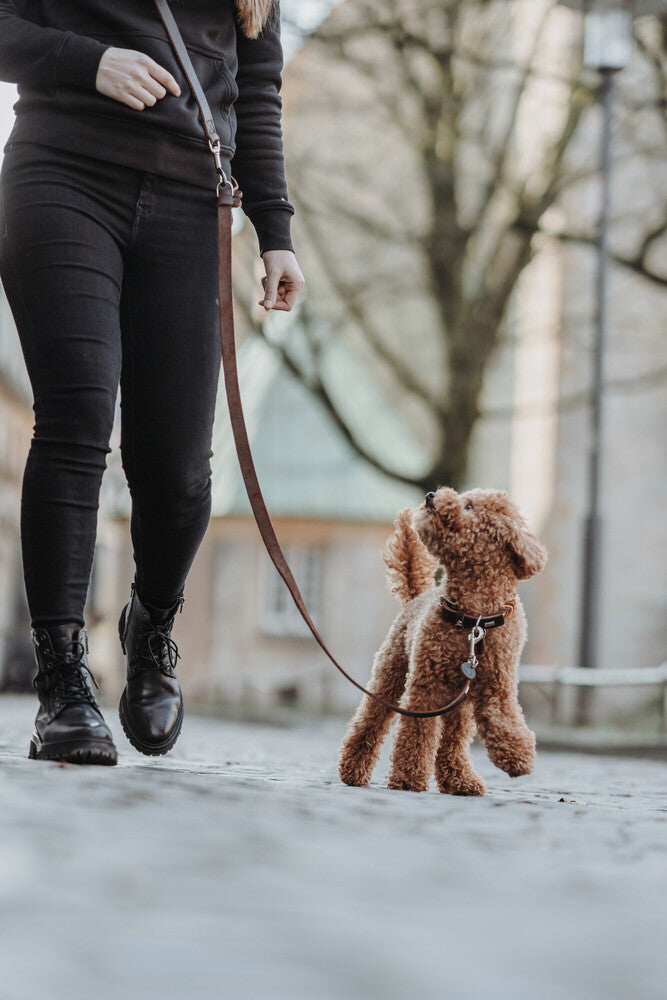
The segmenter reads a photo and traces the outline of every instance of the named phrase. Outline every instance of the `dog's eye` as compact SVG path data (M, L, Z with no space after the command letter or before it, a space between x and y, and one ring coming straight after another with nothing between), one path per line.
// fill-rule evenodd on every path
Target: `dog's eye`
M474 506L472 502L468 502L465 506L466 511L467 510L471 510L474 509Z

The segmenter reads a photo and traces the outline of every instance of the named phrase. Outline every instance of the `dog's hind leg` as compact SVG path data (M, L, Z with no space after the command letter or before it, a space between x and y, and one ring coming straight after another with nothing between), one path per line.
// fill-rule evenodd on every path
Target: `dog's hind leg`
M427 791L434 769L435 757L439 739L441 721L440 717L424 718L415 718L400 716L392 756L392 764L388 784L388 788L415 791ZM402 705L413 711L427 711L437 705L440 698L444 697L442 686L437 683L433 664L427 656L413 664Z
M392 764L388 784L388 788L420 792L427 791L433 770L440 729L440 718L417 719L406 717L401 717L392 754Z
M356 786L367 786L379 758L383 742L392 725L394 714L391 710L365 695L349 725L342 745L339 760L339 776L345 784ZM369 690L391 703L398 704L404 690L409 661L405 645L405 623L397 619L392 626L374 658Z
M455 795L481 796L485 794L486 787L482 779L475 773L469 754L469 745L474 735L475 727L472 702L466 700L452 712L442 717L442 726L440 740L435 763L435 776L440 792Z

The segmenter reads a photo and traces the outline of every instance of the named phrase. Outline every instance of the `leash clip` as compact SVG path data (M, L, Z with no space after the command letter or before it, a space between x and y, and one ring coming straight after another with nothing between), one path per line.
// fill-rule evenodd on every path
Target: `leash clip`
M226 175L222 167L221 156L221 147L219 139L213 141L209 138L208 143L214 158L216 170L219 177L216 188L216 195L219 197L221 186L225 187L229 186L232 197L235 190L231 180Z
M476 677L478 662L476 654L476 646L481 643L485 634L485 630L478 624L481 620L482 616L480 615L468 636L470 643L470 652L469 659L464 662L461 666L461 670L465 677L470 681Z
M477 644L481 642L485 634L485 630L477 623L467 637L471 643L471 655L474 655L475 647Z

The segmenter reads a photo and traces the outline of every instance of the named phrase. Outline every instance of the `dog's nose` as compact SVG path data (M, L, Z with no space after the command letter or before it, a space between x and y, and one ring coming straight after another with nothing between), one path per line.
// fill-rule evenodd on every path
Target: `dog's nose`
M433 499L435 496L435 492L431 491L426 494L425 499L425 504L429 507L433 507Z

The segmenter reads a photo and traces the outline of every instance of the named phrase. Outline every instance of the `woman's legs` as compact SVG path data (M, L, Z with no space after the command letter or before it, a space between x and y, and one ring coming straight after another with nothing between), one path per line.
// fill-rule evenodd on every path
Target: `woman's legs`
M122 458L132 498L131 526L138 594L155 612L127 664L138 694L131 706L134 726L141 725L143 752L164 752L176 739L181 726L171 709L183 704L171 661L172 641L166 634L168 612L182 595L185 580L210 518L212 433L220 365L220 347L217 305L217 229L214 191L32 143L15 146L6 155L0 180L0 274L14 315L34 394L35 427L23 483L21 528L24 574L34 636L39 639L38 676L43 681L33 753L53 759L115 762L115 747L107 731L102 749L94 745L87 704L100 713L85 680L87 643L73 627L82 625L95 545L99 492L108 452L119 378L121 383Z
M121 379L121 455L132 498L131 530L134 552L137 591L144 602L160 608L171 608L184 589L184 583L209 521L211 506L211 444L221 357L217 297L217 227L215 192L147 173L141 190L139 218L126 254L121 309L123 359Z
M0 249L0 274L15 319L34 395L35 426L24 474L21 507L21 532L24 578L33 627L65 623L84 624L84 610L94 552L99 491L109 448L121 362L119 307L123 267L117 232L122 228L121 209L110 198L92 160L28 145L14 147L7 152L2 171L3 231Z

